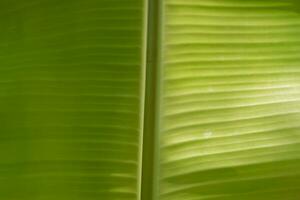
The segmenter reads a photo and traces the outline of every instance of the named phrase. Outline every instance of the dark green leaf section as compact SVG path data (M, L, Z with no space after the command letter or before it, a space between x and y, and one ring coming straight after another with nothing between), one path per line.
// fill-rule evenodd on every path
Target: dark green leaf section
M114 200L134 200L138 198L139 192L140 166L141 108L143 97L143 63L144 5L143 0L0 0L0 148L0 199L7 200Z
M300 24L299 1L292 0L164 0L163 60L162 93L160 139L160 200L298 200L300 196L300 39Z

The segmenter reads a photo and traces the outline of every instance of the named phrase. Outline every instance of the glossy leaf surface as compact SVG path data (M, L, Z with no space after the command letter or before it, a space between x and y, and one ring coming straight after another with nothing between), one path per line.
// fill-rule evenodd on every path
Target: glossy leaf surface
M266 0L164 0L164 7L163 64L162 83L162 106L160 137L161 173L160 200L232 200L236 199L243 200L294 200L299 199L300 174L300 127L300 36L300 14L294 1Z

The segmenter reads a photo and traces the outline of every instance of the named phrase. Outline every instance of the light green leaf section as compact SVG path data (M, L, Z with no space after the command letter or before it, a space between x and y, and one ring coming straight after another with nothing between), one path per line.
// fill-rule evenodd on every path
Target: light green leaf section
M137 200L139 195L141 133L144 80L144 20L145 8L143 0L0 0L0 148L0 200Z
M159 131L160 165L159 200L297 200L300 196L300 70L300 11L298 1L272 0L166 0L162 2L163 10L163 21L161 91L162 95L160 105L161 109Z

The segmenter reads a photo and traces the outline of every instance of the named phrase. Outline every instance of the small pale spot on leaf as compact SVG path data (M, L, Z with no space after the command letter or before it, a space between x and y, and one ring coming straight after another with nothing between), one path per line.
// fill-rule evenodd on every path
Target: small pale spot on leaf
M210 138L213 134L211 131L207 131L203 133L203 136L206 138Z

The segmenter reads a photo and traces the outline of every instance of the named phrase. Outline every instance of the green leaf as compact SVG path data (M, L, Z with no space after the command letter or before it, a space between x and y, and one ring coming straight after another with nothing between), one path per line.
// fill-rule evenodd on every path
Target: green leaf
M162 65L163 69L162 86L160 142L160 200L268 200L294 200L299 199L300 175L300 113L300 42L300 14L295 12L293 2L276 0L272 1L244 0L164 0L163 55Z
M0 200L68 200L115 199L122 200L137 199L139 195L141 136L144 75L144 3L140 0L74 0L70 1L62 0L2 0L0 4L0 42L1 46L0 59L1 74L0 125Z
M298 200L300 196L300 14L300 0L71 0L0 0L0 117L0 200L237 200Z

